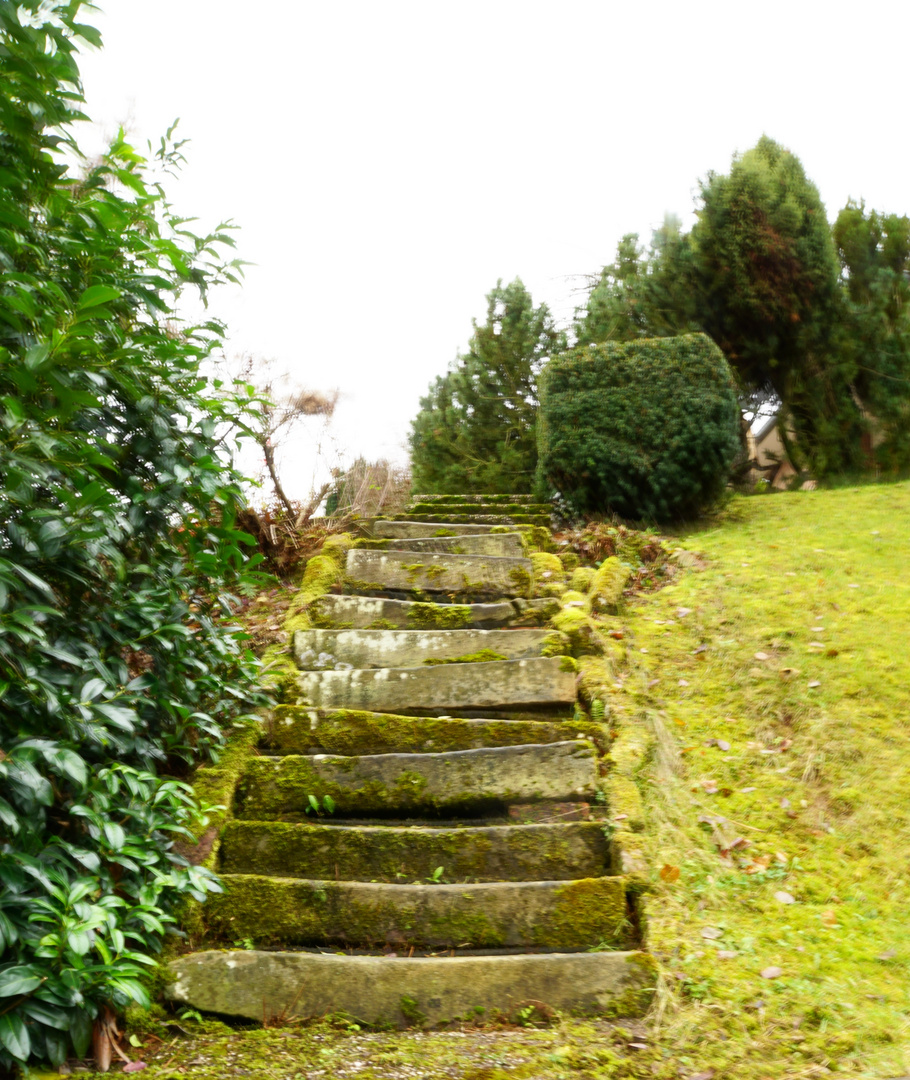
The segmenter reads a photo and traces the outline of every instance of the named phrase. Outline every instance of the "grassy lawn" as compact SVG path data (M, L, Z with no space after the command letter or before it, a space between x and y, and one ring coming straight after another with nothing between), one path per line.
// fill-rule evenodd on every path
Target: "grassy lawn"
M910 484L735 499L720 518L682 538L702 559L659 592L636 598L622 617L611 621L623 633L611 705L621 724L637 725L651 747L637 777L649 812L644 841L653 872L647 904L648 944L665 969L655 1006L645 1022L615 1025L561 1019L546 1027L377 1034L329 1024L239 1033L218 1025L186 1025L193 1037L162 1029L135 1052L149 1062L147 1077L449 1077L465 1080L588 1077L798 1078L837 1073L856 1077L894 1077L910 1072L910 939L906 909L910 900L910 584Z

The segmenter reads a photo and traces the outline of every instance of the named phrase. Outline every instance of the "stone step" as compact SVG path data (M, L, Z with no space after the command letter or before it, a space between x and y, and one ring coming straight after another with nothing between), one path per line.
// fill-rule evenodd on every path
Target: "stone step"
M406 815L421 811L552 800L594 799L598 777L595 747L585 741L573 740L558 743L422 754L395 754L354 756L316 755L259 756L250 760L238 790L234 816L245 819L266 820L305 815L310 807L310 795L321 801L328 794L344 816L393 811Z
M370 528L371 535L376 538L407 539L438 538L473 535L490 535L497 526L489 524L478 524L457 525L450 523L434 523L406 520L402 521L382 519L374 522Z
M294 632L293 649L298 666L304 670L333 670L337 664L346 664L359 669L390 667L403 668L423 665L430 661L443 661L470 656L490 660L522 659L540 656L544 644L551 635L543 629L487 630L460 629L446 630L340 630L318 629Z
M404 958L330 955L306 952L216 951L189 954L169 963L174 979L167 991L171 999L197 1010L263 1022L263 1018L324 1016L328 1013L346 1014L370 1025L437 1024L489 1012L514 1013L529 1004L576 1013L642 1015L649 1005L656 981L654 960L641 952L552 953L533 955Z
M350 710L320 711L303 707L283 705L275 708L268 719L266 743L271 753L290 753L369 754L441 752L489 747L558 742L574 737L588 739L603 753L607 753L611 742L609 727L592 722L547 722L501 719L468 719L419 717Z
M489 532L475 535L459 535L446 537L404 538L376 538L368 540L360 540L355 550L428 552L438 554L456 554L483 555L496 557L525 558L525 553L521 534L517 532Z
M380 592L414 592L436 594L457 594L479 599L487 597L516 596L528 597L531 590L532 563L528 559L510 557L380 551L352 549L347 554L345 591L357 593Z
M467 885L426 882L401 884L280 878L251 875L227 875L222 878L227 892L209 897L206 907L207 926L228 941L246 937L256 942L279 942L296 945L334 944L370 948L393 947L477 949L532 947L565 951L595 947L622 949L634 944L630 934L624 879L615 876L570 881L502 882Z
M595 877L611 872L610 847L601 822L579 821L556 824L452 826L442 827L419 826L298 823L233 820L225 825L220 852L220 872L227 874L249 874L339 880L385 881L389 882L423 880L433 875L440 864L448 881L551 881Z
M509 502L494 502L486 500L467 501L442 504L432 501L414 501L407 506L407 513L417 516L423 513L436 514L443 512L458 515L485 514L507 516L514 514L523 515L539 515L549 518L553 507L548 503L529 502L525 503Z
M409 509L414 506L428 503L445 505L450 504L482 504L487 505L520 504L524 505L533 504L541 505L534 495L504 494L476 495L452 494L448 495L426 494L418 494L413 497L409 505Z
M505 600L495 603L467 604L438 604L373 597L334 595L329 594L314 600L307 609L310 621L314 626L363 629L378 628L426 629L491 628L509 626L544 626L560 609L559 601L552 598L532 600Z
M298 704L323 709L351 709L380 712L443 714L464 710L498 710L540 708L574 703L576 678L571 660L566 656L480 663L447 664L421 667L302 672L297 676Z
M464 513L454 514L448 507L438 513L424 512L411 514L403 513L392 515L390 520L404 522L419 522L459 530L464 526L473 525L507 526L524 525L549 527L551 522L550 514L511 513L507 514Z

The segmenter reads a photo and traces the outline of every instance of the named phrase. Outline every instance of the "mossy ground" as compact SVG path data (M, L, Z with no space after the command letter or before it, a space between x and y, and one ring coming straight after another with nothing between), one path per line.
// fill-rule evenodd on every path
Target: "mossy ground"
M853 1078L897 1077L910 1072L910 938L907 934L910 740L910 652L906 645L910 585L906 565L910 485L900 484L733 500L722 518L688 534L683 542L704 557L660 591L630 599L615 629L622 648L614 660L610 715L644 752L628 755L621 780L639 794L645 813L635 838L644 854L648 943L663 969L658 1001L643 1024L558 1019L542 1030L459 1028L441 1032L367 1033L345 1024L239 1032L213 1025L192 1037L148 1046L146 1076L325 1076L456 1078L470 1080L708 1076L755 1080L802 1080L832 1073Z

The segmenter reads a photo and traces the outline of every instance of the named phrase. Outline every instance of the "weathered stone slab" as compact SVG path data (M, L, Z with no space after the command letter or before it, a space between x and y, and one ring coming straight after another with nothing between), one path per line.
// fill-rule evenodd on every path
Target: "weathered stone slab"
M199 1010L258 1021L274 1015L306 1017L345 1012L371 1024L396 1024L403 1027L418 1020L431 1025L478 1014L476 1010L510 1012L531 1000L562 1011L595 1014L609 1012L629 1016L642 1014L648 1006L656 980L654 960L639 952L555 953L548 954L441 958L399 958L329 955L301 952L213 951L184 956L169 964L176 981L167 989L171 999Z
M370 754L440 752L532 743L539 744L562 741L574 737L588 739L603 753L608 753L612 744L609 726L592 722L495 719L472 719L419 717L353 710L318 710L297 706L281 705L272 710L267 723L267 742L272 753L291 753Z
M503 515L520 514L531 514L549 516L553 510L551 504L531 501L516 501L512 500L496 501L482 497L478 499L466 499L441 504L437 501L427 500L416 500L409 505L408 513L415 516L425 513L434 514L441 512L450 513L455 516L473 514Z
M422 665L429 661L439 661L475 655L487 651L489 660L521 659L538 656L548 635L546 631L534 629L496 630L338 630L318 629L295 632L293 640L293 649L299 668L306 670L328 670L341 663L360 669L388 667L402 668Z
M460 531L465 525L484 525L499 526L528 525L550 527L550 514L518 513L484 513L480 512L468 513L454 513L449 507L445 507L438 513L395 514L392 519L396 521L418 521L436 525L438 527L447 527Z
M254 875L228 875L222 878L227 892L210 897L206 906L207 925L230 940L242 937L258 941L280 940L290 944L311 945L327 942L372 948L388 945L421 948L442 947L484 949L528 946L562 950L585 949L593 943L620 949L630 945L624 880L615 876L571 881L501 882L468 885L425 882L398 884L348 881L287 879Z
M465 604L439 604L359 596L325 595L312 602L307 609L311 623L317 626L343 628L377 628L428 629L491 628L503 626L542 626L561 609L556 599L502 601L495 603Z
M417 506L425 504L444 505L463 504L499 506L506 504L519 504L523 505L536 504L540 505L534 495L510 494L420 494L413 496L409 509L413 509ZM550 504L544 504L549 508Z
M479 555L498 557L525 558L521 535L516 533L490 533L449 537L436 537L412 539L387 539L384 543L383 550Z
M377 881L421 880L431 876L441 864L450 879L472 881L552 881L601 876L610 870L610 851L601 823L591 821L550 824L442 827L350 825L233 820L225 826L220 854L222 873L293 877Z
M455 525L450 523L388 520L378 520L372 523L370 530L372 536L378 538L403 539L412 539L442 537L456 535L461 536L490 534L495 526L491 524L481 524Z
M436 594L462 594L474 597L529 596L531 589L531 561L526 559L480 555L462 555L352 549L347 554L345 590L349 592L388 591L405 591Z
M239 818L264 820L307 813L311 794L319 800L330 795L340 814L398 811L402 812L479 805L489 802L516 803L594 798L597 788L596 750L585 741L573 740L554 744L490 748L435 754L393 754L347 757L324 755L295 755L253 758L240 784L235 812Z
M470 664L451 664L419 667L303 672L297 678L300 704L322 709L347 708L371 711L405 712L418 710L430 713L463 709L503 709L568 704L575 701L575 672L566 668L566 658L555 657Z

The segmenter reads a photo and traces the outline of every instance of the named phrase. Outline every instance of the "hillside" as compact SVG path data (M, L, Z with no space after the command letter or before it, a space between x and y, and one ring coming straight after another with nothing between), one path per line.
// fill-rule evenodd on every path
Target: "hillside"
M633 598L623 615L610 621L616 651L612 709L621 730L638 732L645 750L636 776L646 809L641 841L652 871L646 903L648 942L665 970L655 1007L643 1025L561 1020L546 1028L373 1034L346 1023L242 1033L208 1023L168 1046L146 1039L147 1075L231 1076L249 1070L260 1076L450 1077L495 1080L501 1077L812 1077L831 1071L858 1077L895 1077L910 1069L906 1032L908 1017L907 869L910 660L905 640L910 606L905 570L910 514L910 484L733 500L721 518L680 539L699 558L661 591Z

